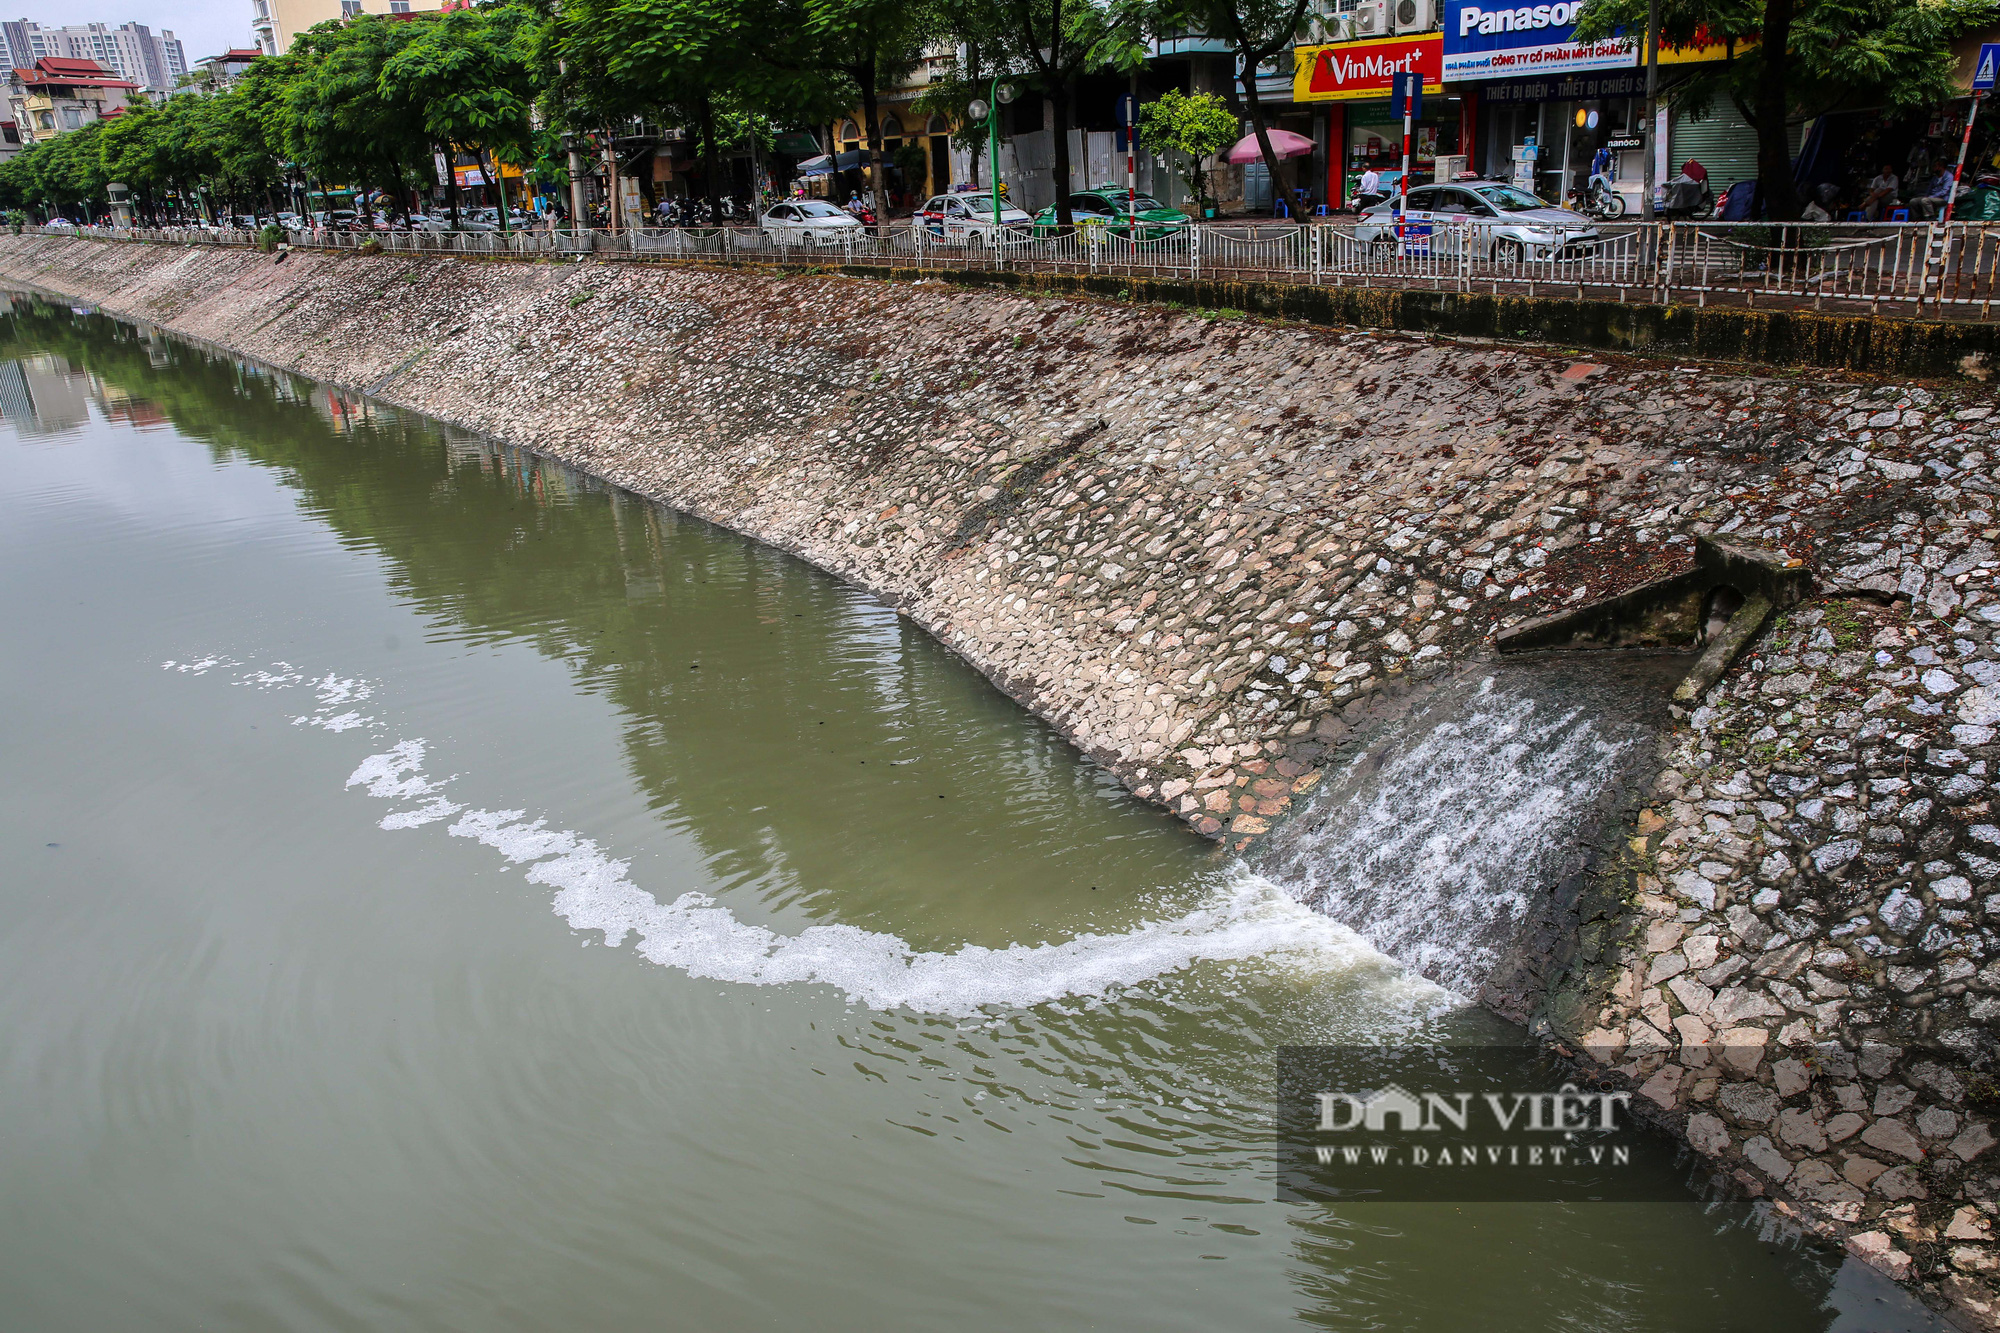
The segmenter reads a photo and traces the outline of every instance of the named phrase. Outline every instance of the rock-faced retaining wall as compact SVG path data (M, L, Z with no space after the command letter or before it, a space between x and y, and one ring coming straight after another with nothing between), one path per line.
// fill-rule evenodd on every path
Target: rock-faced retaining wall
M1553 350L1204 318L1166 310L831 277L296 253L287 258L80 240L0 236L0 273L557 456L642 493L798 553L892 601L1125 780L1208 836L1243 848L1310 790L1376 699L1488 652L1499 630L1687 568L1696 533L1712 532L1805 561L1819 592L1785 613L1687 714L1623 852L1630 901L1594 923L1557 1027L1624 1072L1722 1168L1895 1275L1925 1282L1968 1317L1994 1321L1996 1171L1988 1118L2000 1107L2000 815L1995 815L2000 423L1987 390L1741 374L1704 365L1585 363Z

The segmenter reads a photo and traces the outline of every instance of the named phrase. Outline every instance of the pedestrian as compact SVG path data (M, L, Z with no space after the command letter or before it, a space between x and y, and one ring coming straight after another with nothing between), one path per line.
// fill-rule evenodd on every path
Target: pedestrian
M1380 200L1381 196L1381 175L1371 163L1366 166L1359 180L1357 190L1357 205L1364 208Z

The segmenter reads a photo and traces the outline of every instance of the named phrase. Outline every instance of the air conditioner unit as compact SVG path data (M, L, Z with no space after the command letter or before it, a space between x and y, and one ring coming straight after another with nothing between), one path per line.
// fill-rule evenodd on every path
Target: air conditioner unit
M1389 21L1389 0L1363 0L1352 13L1354 35L1358 38L1377 38L1391 35Z
M1393 13L1394 29L1397 35L1428 32L1440 29L1439 0L1393 0Z

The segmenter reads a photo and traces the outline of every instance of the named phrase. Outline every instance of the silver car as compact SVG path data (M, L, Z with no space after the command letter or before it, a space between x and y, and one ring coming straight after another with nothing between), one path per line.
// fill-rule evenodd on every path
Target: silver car
M1592 220L1572 210L1551 205L1532 194L1500 182L1476 181L1411 188L1401 220L1403 253L1416 256L1456 254L1468 246L1474 256L1505 263L1585 258L1596 254L1604 241ZM1388 252L1398 246L1398 201L1391 198L1364 211L1356 228L1356 239Z
M762 231L769 240L789 245L840 246L860 237L863 232L863 223L851 214L823 200L804 199L775 203L765 213L761 222Z

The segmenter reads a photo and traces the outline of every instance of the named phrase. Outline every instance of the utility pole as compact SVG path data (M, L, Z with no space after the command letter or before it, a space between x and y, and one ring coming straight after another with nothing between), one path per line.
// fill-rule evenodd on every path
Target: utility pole
M1646 65L1646 118L1644 130L1644 160L1642 174L1642 219L1649 224L1655 220L1654 192L1656 187L1657 131L1658 112L1657 91L1658 19L1658 0L1648 0L1645 61Z
M564 135L567 156L570 202L570 227L572 232L584 222L584 204L581 178L584 173L582 155L579 151L574 133Z

